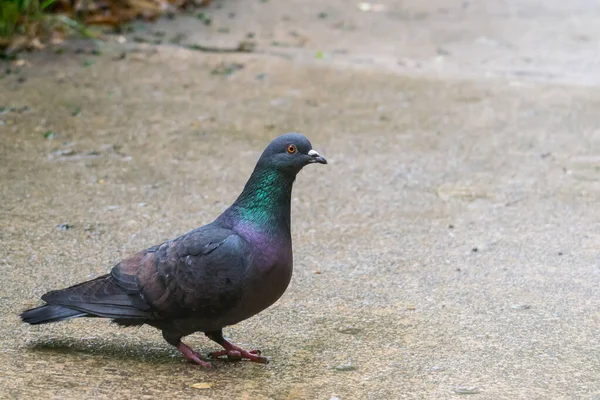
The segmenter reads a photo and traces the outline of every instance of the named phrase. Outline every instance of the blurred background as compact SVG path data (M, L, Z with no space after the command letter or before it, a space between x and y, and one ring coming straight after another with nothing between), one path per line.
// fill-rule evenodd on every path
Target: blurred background
M122 1L2 0L0 4L0 297L0 398L21 398L378 399L600 399L600 282L598 208L600 193L600 9L596 1L519 0L327 1L305 0ZM24 326L17 313L38 304L40 294L106 273L120 258L211 221L235 199L268 141L287 131L302 131L330 164L301 171L294 189L292 211L295 269L291 287L272 308L224 331L237 344L262 350L272 358L269 365L221 362L217 371L200 370L187 362L151 328L123 329L104 321L78 320L47 326ZM186 341L203 354L216 349L199 333Z

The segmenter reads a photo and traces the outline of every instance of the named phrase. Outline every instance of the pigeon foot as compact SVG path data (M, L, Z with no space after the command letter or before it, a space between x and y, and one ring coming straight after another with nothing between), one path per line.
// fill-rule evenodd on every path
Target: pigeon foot
M260 350L253 350L247 351L223 338L222 332L213 332L209 333L206 333L207 337L221 345L225 349L223 350L209 353L209 358L214 359L225 356L231 361L238 361L244 359L254 362L266 364L269 363L269 358L259 355L261 354Z
M209 357L213 359L219 358L225 356L231 361L238 361L244 359L254 362L267 364L269 362L268 358L260 355L261 354L260 350L253 350L247 351L227 341L228 346L223 346L227 349L210 353L209 352Z
M213 364L209 362L202 360L200 354L196 352L191 348L183 342L178 342L177 349L189 360L205 368L214 368Z

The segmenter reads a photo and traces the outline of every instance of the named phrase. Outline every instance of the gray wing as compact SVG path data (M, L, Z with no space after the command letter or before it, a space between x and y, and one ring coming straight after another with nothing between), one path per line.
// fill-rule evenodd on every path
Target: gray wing
M238 303L242 296L246 271L251 261L247 243L231 230L223 228L215 224L209 224L172 240L139 253L115 266L111 272L111 277L127 295L143 301L154 314L154 319L163 319L182 318L192 315L205 318L216 316L233 307ZM137 307L141 312L143 307Z

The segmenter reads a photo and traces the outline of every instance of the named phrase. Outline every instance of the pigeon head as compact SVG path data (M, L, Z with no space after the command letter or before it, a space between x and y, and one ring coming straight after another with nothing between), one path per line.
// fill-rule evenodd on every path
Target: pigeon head
M309 140L304 136L298 133L288 133L275 138L264 150L242 192L232 206L223 214L219 217L221 222L226 221L235 225L240 224L250 224L253 231L265 229L276 233L286 233L282 237L289 237L291 195L293 183L298 172L305 166L312 163L328 164L326 159L313 149ZM259 240L255 238L251 240Z
M313 149L311 143L304 135L297 133L288 133L280 136L275 139L266 147L259 160L257 166L270 168L294 175L298 173L304 166L313 163L327 164L326 159Z

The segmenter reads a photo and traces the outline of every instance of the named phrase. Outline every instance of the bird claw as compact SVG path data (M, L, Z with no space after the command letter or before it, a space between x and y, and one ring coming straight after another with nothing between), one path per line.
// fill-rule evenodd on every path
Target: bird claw
M200 357L200 355L196 353L196 357L192 356L193 357L185 357L190 361L204 368L211 369L215 369L216 367L215 365L210 362L202 360Z
M209 358L216 359L221 357L226 356L229 361L239 361L245 359L254 362L267 364L270 360L266 357L260 356L261 353L260 350L253 350L247 351L235 345L231 345L229 349L213 352L208 354Z
M181 341L177 347L184 356L190 361L205 368L213 369L216 367L212 363L203 360L200 355L188 346Z

